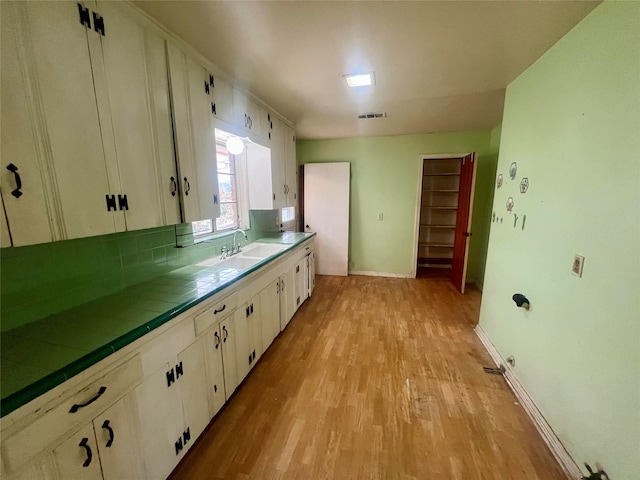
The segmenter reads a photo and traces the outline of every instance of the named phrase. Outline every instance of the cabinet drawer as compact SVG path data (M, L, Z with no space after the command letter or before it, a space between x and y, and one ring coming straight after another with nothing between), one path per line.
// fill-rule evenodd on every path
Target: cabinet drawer
M194 320L195 332L197 336L205 332L209 328L228 316L237 308L237 293L234 293L217 302L200 314L196 316Z
M142 378L142 366L139 355L110 371L109 373L85 386L82 390L51 407L45 407L46 412L17 433L3 441L2 450L5 468L9 471L14 471L69 430L88 422L112 405L124 393L132 388L134 384Z

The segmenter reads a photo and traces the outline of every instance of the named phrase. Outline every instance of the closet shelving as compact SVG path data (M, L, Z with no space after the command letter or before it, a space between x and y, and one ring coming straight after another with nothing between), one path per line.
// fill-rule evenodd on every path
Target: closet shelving
M418 267L451 268L452 263L457 213L461 166L461 158L444 158L442 159L425 159L423 167L422 192L422 199L420 217L418 251Z

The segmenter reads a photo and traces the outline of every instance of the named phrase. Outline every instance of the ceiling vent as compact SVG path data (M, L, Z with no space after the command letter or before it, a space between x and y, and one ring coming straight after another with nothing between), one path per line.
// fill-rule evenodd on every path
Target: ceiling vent
M358 114L358 119L366 119L381 118L385 118L386 116L386 112L374 112L370 113Z

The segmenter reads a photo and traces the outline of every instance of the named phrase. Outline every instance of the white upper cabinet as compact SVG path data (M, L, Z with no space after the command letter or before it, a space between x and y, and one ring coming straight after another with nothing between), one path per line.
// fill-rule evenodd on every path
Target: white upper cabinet
M250 99L242 92L235 87L233 90L233 100L234 122L235 125L243 129L248 133L253 133L259 136L261 135L261 121L260 108L254 101Z
M178 157L180 184L183 198L184 222L206 219L214 219L220 216L219 193L217 174L215 123L210 94L205 87L205 83L210 86L209 76L202 67L175 47L169 44L168 51L176 146Z
M271 132L271 139L270 143L272 170L272 188L275 195L274 208L281 208L287 206L286 200L285 173L285 161L284 157L285 151L284 146L285 124L279 119L273 119L273 128Z
M247 176L249 203L249 208L253 210L271 210L277 208L275 200L275 194L273 190L272 177L272 162L270 149L251 142L246 147Z
M28 85L23 81L26 65L20 62L18 39L17 11L12 4L6 3L2 5L1 26L1 38L2 50L0 72L1 117L0 121L1 145L0 189L2 193L4 207L2 215L12 219L12 237L16 246L53 241L54 237L49 220L48 209L40 166L42 152L38 148L33 130L38 126L33 124ZM5 217L2 227L2 247L10 246L8 228Z
M172 145L164 136L170 129L170 117L166 115L166 105L159 105L157 113L155 102L162 99L155 90L146 52L164 41L149 33L114 2L3 2L2 115L3 127L15 123L2 135L2 191L5 198L21 183L25 194L6 204L10 228L15 231L14 246L71 238L76 238L163 225L174 221L175 216L167 215L161 199L161 162L172 162ZM15 101L5 98L4 91L15 92ZM156 86L165 81L164 98L168 97L165 75ZM164 135L162 143L158 141L158 134Z

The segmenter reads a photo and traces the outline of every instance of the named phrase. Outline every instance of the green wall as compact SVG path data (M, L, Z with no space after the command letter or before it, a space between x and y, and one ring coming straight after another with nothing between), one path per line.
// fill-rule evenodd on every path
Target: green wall
M497 156L490 151L491 130L469 132L314 140L298 140L297 145L297 156L299 164L323 162L351 162L351 175L349 251L349 270L410 275L414 267L415 215L420 168L420 154L477 152L479 156L472 228L474 234L471 238L468 272L468 280L482 282L487 239L493 180ZM379 212L385 214L382 221L376 220Z
M494 210L505 222L491 224L480 325L503 356L515 355L515 373L576 462L601 463L613 480L638 478L640 453L640 116L640 2L604 2L507 88L497 173L505 174L505 184L495 192ZM510 298L516 292L525 294L531 302L531 311L518 309ZM575 253L585 257L582 279L570 273ZM515 199L514 213L520 216L514 229L513 214L507 214L505 203L510 195ZM508 169L513 161L518 165L516 181L509 181ZM526 194L519 193L520 178L528 177L530 185ZM522 216L526 214L526 228L522 230Z

